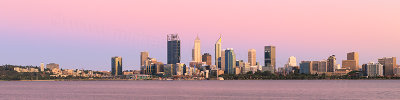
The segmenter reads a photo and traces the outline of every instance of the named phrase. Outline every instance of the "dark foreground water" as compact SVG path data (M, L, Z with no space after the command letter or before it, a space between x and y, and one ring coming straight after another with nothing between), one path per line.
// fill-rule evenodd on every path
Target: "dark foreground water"
M69 81L47 82L30 82L8 81L0 81L0 99L13 100L268 100L275 99L279 100L286 99L302 99L306 100L315 99L353 99L372 100L387 99L400 100L400 81L394 80L296 80L270 80L268 81Z

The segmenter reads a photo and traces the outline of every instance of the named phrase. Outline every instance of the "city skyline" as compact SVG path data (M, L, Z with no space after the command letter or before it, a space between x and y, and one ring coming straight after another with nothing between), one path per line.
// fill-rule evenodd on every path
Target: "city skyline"
M344 4L340 1L314 1L306 3L281 1L253 1L249 2L235 1L213 1L209 7L216 9L209 9L195 4L199 3L210 4L211 1L185 2L185 4L173 2L153 3L146 1L131 1L121 2L99 1L95 2L87 8L88 4L75 2L27 1L23 4L7 0L0 4L0 11L5 13L0 18L0 33L3 38L0 42L1 47L13 48L2 50L0 64L27 65L39 66L41 62L46 63L58 63L61 68L78 69L109 70L110 66L110 57L119 56L124 58L123 70L139 69L140 63L140 52L147 51L160 62L167 63L167 57L165 41L165 35L178 33L182 42L181 50L182 54L181 62L187 64L191 61L191 50L193 46L194 37L198 34L201 39L201 54L210 53L214 59L214 45L220 34L223 34L222 49L229 48L234 48L238 59L247 61L247 49L255 49L257 53L257 62L263 63L263 46L273 45L277 47L276 67L283 67L290 56L296 56L297 62L304 61L312 61L326 59L331 55L336 55L338 65L347 59L346 52L359 52L359 65L372 61L376 63L378 58L389 57L400 57L400 48L396 45L400 40L396 39L400 34L399 26L400 20L397 11L400 1L390 0L386 2L372 1L348 1ZM320 9L315 9L310 5L320 5ZM76 5L76 9L69 9L71 5ZM104 4L110 4L106 7L98 7ZM139 11L138 8L143 8L148 11ZM96 14L97 10L105 12ZM161 8L167 10L164 12L160 11ZM153 16L166 16L164 17L151 17ZM221 8L220 4L226 6ZM232 4L231 7L225 4ZM112 15L110 18L105 15ZM156 6L160 8L151 8ZM101 9L92 9L97 7ZM131 7L131 9L122 9ZM354 6L351 4L359 4Z

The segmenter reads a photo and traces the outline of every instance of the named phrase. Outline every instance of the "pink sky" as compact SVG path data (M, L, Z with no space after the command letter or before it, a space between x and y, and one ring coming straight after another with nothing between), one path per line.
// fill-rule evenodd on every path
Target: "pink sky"
M210 52L213 56L214 44L218 37L218 33L223 34L223 48L234 48L238 58L247 61L247 50L253 48L257 50L258 61L262 62L263 45L277 45L278 66L283 66L289 56L296 56L299 62L303 60L322 60L333 54L337 55L339 64L344 59L347 52L355 51L360 53L361 64L376 60L381 57L400 57L399 39L400 35L400 0L394 0L273 0L203 0L199 1L189 0L81 0L69 0L65 1L55 0L0 0L0 33L2 38L0 44L2 48L8 47L13 49L3 49L0 53L0 64L37 65L41 62L49 63L53 62L58 63L65 68L79 68L105 70L109 70L111 56L123 56L125 69L137 69L139 64L139 57L140 51L149 51L151 56L166 63L166 34L173 33L179 33L182 41L182 58L184 63L191 61L191 50L196 34L199 34L202 41L202 53Z

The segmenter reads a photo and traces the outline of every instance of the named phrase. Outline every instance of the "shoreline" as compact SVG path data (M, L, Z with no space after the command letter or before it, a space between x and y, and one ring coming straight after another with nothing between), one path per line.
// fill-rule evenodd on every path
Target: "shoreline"
M14 81L29 82L29 81L32 82L46 82L63 81L283 81L281 80L272 80L274 79L268 80L133 80L123 79L120 79L116 80L0 80L1 81ZM353 80L357 81L362 80L383 80L381 81L386 80L400 80L400 79L315 79L318 80ZM287 80L290 81L316 81L314 80Z

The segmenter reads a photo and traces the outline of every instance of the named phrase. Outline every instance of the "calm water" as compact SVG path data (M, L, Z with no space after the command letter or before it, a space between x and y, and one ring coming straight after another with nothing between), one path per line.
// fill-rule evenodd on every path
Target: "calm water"
M41 100L45 99L52 100L134 100L216 100L256 100L275 99L279 100L286 99L302 99L306 100L315 99L368 99L372 100L383 99L395 99L400 100L400 81L394 80L387 80L383 81L377 80L297 80L284 80L280 81L272 80L268 81L71 81L49 82L29 82L7 81L0 81L0 99L13 100Z

